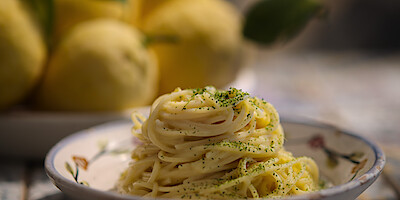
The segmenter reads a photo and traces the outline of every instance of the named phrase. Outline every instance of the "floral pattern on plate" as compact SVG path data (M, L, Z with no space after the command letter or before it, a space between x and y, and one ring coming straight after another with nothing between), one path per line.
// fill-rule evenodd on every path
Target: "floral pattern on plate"
M65 161L65 166L66 170L70 173L76 182L77 183L84 185L89 186L89 184L86 180L79 181L79 173L80 169L87 170L88 170L89 165L92 165L95 161L103 156L107 155L111 155L130 154L133 145L125 142L121 142L121 144L115 144L113 148L109 147L109 141L107 140L99 140L98 143L99 152L89 159L83 156L79 156L73 155L72 158L74 165L75 163L75 167L73 170L73 168L69 162ZM133 144L136 143L136 139L134 137L133 140Z

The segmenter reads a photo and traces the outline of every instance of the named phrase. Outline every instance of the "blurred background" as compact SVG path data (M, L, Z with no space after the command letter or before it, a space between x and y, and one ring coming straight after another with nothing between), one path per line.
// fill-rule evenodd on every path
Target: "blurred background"
M304 118L328 123L364 136L378 143L387 154L387 166L383 175L358 199L400 199L400 193L400 122L400 2L395 0L327 0L315 1L301 0L307 8L297 12L296 7L275 5L276 0L264 1L257 0L203 1L162 0L48 0L38 1L0 0L0 155L3 160L0 165L0 199L67 199L52 185L43 172L42 161L49 148L62 138L76 131L109 121L128 118L132 109L150 104L158 95L173 91L175 87L190 88L211 85L221 88L235 86L265 99L274 105L283 118ZM285 18L285 12L278 7L296 13L295 18ZM277 7L273 13L262 5L270 2Z

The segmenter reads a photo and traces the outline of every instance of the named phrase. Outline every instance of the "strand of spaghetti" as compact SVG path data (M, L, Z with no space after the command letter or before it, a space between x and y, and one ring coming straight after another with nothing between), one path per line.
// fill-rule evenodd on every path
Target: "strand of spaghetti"
M161 134L174 136L179 135L190 135L200 137L205 137L216 136L227 132L232 125L237 122L233 120L234 113L232 111L223 122L218 124L207 124L209 125L194 122L190 122L186 120L185 121L181 121L165 120L163 124L159 123L156 124L156 131ZM175 129L168 128L164 125L165 123L171 125Z
M290 184L289 182L287 186L289 186L283 190L282 193L282 194L286 194L287 193L291 190L292 190L293 187L296 182L302 177L305 172L305 170L301 170L300 173L297 174L295 178L294 176L294 179L290 181ZM293 170L292 168L288 168L291 169L291 174L293 174Z
M160 164L159 160L155 160L151 174L151 175L148 181L149 183L153 183L158 175L159 173L160 168Z
M200 193L214 192L216 191L225 189L234 185L237 184L241 183L247 180L248 179L258 175L266 172L276 170L278 167L279 166L275 166L273 167L269 167L268 171L267 170L266 168L266 171L256 169L256 170L248 172L247 174L231 180L224 182L224 183L211 186L208 187L207 190L200 191Z
M165 152L163 151L159 151L158 156L159 159L166 162L173 162L180 163L189 162L193 161L198 160L201 155L200 153L199 156L189 156L184 154L182 155L171 156L167 156ZM190 154L192 155L191 152ZM186 154L188 154L187 152Z
M250 190L250 194L251 193L253 198L259 198L260 197L256 188L251 184L250 184L248 188Z
M132 128L136 129L140 129L142 127L142 123L146 120L146 117L142 114L137 111L134 111L131 115L131 120L133 123L134 124Z
M176 144L175 147L175 148L179 150L182 149L188 149L192 147L198 146L202 146L211 142L218 142L233 136L233 134L226 134L222 135L209 138L206 138L201 140L191 141L180 144Z
M230 114L231 112L226 110L221 112L219 112L221 113L217 115L213 115L206 117L202 118L201 121L202 123L209 124L217 124L225 120L226 119L226 115Z
M239 114L234 121L236 123L231 125L233 126L227 131L230 132L235 132L240 129L247 125L247 123L252 119L248 117L247 118L247 114L249 114L249 113L248 109L247 104L243 104L243 105L239 113Z
M275 174L277 175L273 178L276 178L277 181L281 181L281 180L278 174L275 172L274 171L280 168L284 168L289 166L293 164L294 162L298 162L298 160L296 160L289 163L281 164L282 165L268 166L270 167L263 165L261 166L261 170L258 170L258 168L254 169L255 168L252 169L250 168L248 173L245 175L232 180L233 181L226 182L222 184L218 185L218 187L210 188L209 191L215 191L220 189L224 189L233 185L231 184L239 183L243 182L244 179L251 178L260 174L263 174L269 172L274 172L271 174ZM253 170L253 171L249 171L251 170Z
M153 187L153 183L144 182L138 181L139 182L135 182L133 185L133 186L145 188L150 189Z
M184 113L182 108L177 107L174 109L166 106L166 110L160 113L160 117L162 118L169 119L173 119L177 120L182 119L194 119L205 118L205 119L212 116L222 116L226 115L224 113L228 112L229 108L214 109L211 107L204 108L200 109L186 109L185 108Z
M227 113L226 118L219 120L224 123L212 124L202 122L203 119L208 119L206 118L199 118L196 120L200 122L198 122L189 120L189 119L180 120L174 119L165 119L165 123L166 122L171 125L178 129L191 129L194 127L199 130L205 131L206 130L210 132L213 131L219 131L216 129L228 129L231 124L232 121L233 123L234 112L231 111Z
M169 174L170 175L166 175L162 173L161 172L158 178L161 180L170 177L174 177L174 179L186 179L197 176L192 174L196 172L197 171L195 171L189 167L181 170L163 171L164 172L168 172ZM233 164L229 164L221 166L219 169L225 170L234 168L235 166L234 162ZM198 176L200 176L204 177L206 174L197 173ZM216 170L212 170L214 171L210 171L207 173L214 173L219 172ZM182 185L179 185L175 187L180 187ZM174 187L176 186L172 186Z
M157 132L156 128L155 130L157 120L153 120L155 121L150 121L148 125L149 132L148 136L151 142L157 146L162 150L167 152L174 153L176 152L175 148L169 147L166 145L165 145L163 141L159 139L159 135L153 133Z
M217 124L207 124L199 123L195 122L189 123L191 121L185 120L181 121L175 120L165 120L165 124L166 123L178 129L176 131L172 129L165 129L165 126L158 126L157 129L161 134L168 135L188 135L188 134L199 137L206 137L219 135L224 133L227 132L228 128L233 125L234 121L232 121L234 116L233 111L224 121L223 119L224 122ZM197 132L192 132L186 133L188 132L178 131L179 130L195 130Z
M234 181L226 182L222 184L218 185L219 189L222 189L226 187L229 187L229 184L232 184L232 182L243 182L240 180L243 180L247 178L245 177L250 177L250 175L256 176L255 175L259 174L257 173L262 173L262 171L260 170L257 171L254 172L256 173L249 172L247 176L245 176L239 177L242 179L235 179ZM160 191L170 191L174 189L176 190L181 189L186 186L184 185L178 185L180 186L168 187L169 188L160 187ZM273 167L266 167L265 171L272 171L280 167L279 165L277 165ZM270 160L263 164L273 165L276 161L277 163L278 159L274 159ZM209 186L213 188L215 186ZM213 189L210 189L210 191L213 191ZM291 163L287 163L289 164L285 164L288 165ZM285 166L286 165L281 165L281 166Z
M314 181L314 182L318 182L319 178L319 172L318 167L315 162L311 159L307 157L302 157L307 164L307 167L310 168L306 171L309 171Z
M158 185L159 184L155 183L154 182L151 194L151 197L155 198L157 196L158 190Z
M129 182L130 181L136 179L140 176L140 174L136 172L142 172L152 164L154 158L150 157L151 158L148 158L138 161L133 165L128 168L126 176L126 180L128 180L128 182L125 182L125 184L128 184ZM131 169L133 168L136 170L128 170Z

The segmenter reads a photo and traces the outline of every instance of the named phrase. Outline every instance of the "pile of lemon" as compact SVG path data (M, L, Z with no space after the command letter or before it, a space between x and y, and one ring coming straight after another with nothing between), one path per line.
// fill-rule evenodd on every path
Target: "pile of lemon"
M222 87L234 80L239 68L243 49L243 33L251 38L254 32L263 39L264 31L271 34L271 30L258 30L258 21L265 24L274 24L276 20L272 16L271 23L258 20L257 16L265 12L255 10L255 23L249 23L248 30L243 32L243 17L227 0L0 0L0 110L23 104L36 108L50 110L95 111L120 110L149 104L158 95L172 91L176 87L190 88L203 87L207 85ZM43 8L47 8L47 15L43 15ZM290 17L299 18L290 11ZM281 2L294 0L280 0Z
M241 29L241 17L237 10L229 3L223 0L104 0L54 0L51 33L47 36L31 15L35 15L21 0L0 0L0 108L6 108L24 101L37 108L53 110L76 110L80 111L119 110L150 104L156 95L172 91L176 87L202 87L206 85L223 86L233 79L234 68L242 42Z

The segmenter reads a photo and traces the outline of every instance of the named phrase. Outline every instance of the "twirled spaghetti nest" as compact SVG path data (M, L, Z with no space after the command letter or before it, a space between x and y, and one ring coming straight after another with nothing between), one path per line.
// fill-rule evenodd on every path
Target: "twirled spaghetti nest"
M312 159L305 157L295 158L283 148L284 136L277 112L272 105L265 101L256 97L250 97L248 93L232 88L226 91L216 90L213 86L200 89L176 90L170 94L163 95L156 100L152 106L150 115L147 121L141 114L134 114L132 118L135 125L132 132L144 143L136 147L132 154L133 161L127 170L122 174L117 186L118 191L122 193L143 196L167 198L180 198L217 199L279 197L298 194L318 190L318 167ZM137 131L141 126L141 133Z

